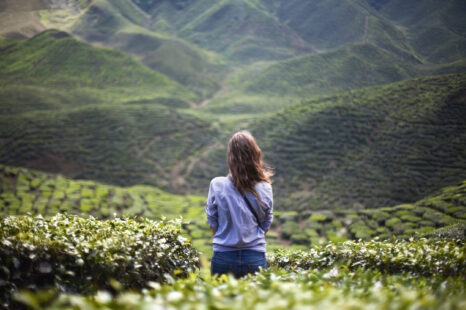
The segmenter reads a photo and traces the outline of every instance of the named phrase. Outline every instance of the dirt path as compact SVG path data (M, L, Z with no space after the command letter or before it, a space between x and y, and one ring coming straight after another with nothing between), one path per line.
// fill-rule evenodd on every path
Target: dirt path
M233 70L233 71L227 74L221 84L222 85L220 89L209 98L203 101L195 107L199 108L203 107L210 103L213 100L221 96L222 96L230 91L231 91L231 86L229 86L227 82L230 77L236 70Z
M191 173L195 166L199 163L201 159L207 157L212 151L221 146L220 142L217 141L201 149L185 159L177 163L172 169L170 175L171 185L177 192L184 185L186 177Z

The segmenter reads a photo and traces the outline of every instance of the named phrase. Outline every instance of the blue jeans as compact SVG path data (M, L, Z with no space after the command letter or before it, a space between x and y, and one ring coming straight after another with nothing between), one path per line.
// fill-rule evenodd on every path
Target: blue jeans
M218 252L214 251L211 263L211 275L219 275L231 273L237 278L239 278L259 271L259 267L267 268L265 254L266 253L252 250L234 250L236 251Z

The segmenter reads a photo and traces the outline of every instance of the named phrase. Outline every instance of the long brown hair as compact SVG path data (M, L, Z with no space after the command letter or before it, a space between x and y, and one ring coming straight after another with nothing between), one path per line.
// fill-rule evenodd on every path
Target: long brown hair
M229 175L234 185L239 192L244 195L247 192L253 193L261 204L262 202L254 187L259 182L264 181L268 183L272 183L270 177L273 176L272 168L263 162L261 150L252 135L249 131L239 131L232 136L229 141L227 151L227 161L229 168Z

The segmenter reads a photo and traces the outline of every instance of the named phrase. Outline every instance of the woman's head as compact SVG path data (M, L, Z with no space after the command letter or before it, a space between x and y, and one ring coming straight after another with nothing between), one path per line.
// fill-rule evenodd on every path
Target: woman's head
M270 178L273 174L269 167L263 167L265 166L262 160L261 148L260 149L251 133L247 131L241 131L234 134L229 140L227 152L227 161L232 179L233 183L238 190L243 193L247 191L251 192L259 197L254 189L254 185L262 181L271 183Z

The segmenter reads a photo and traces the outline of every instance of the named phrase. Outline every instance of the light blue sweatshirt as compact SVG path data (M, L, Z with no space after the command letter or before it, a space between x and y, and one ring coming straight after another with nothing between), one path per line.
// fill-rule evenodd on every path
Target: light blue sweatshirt
M251 193L246 193L246 197L254 209L259 218L259 223L249 209L241 194L237 191L232 182L228 177L216 177L211 181L209 191L207 202L205 208L208 222L216 231L213 240L213 250L220 252L236 250L253 250L266 252L265 231L269 229L273 219L273 196L271 183L261 182L255 185L255 189L259 195L264 204L260 204L256 197Z

